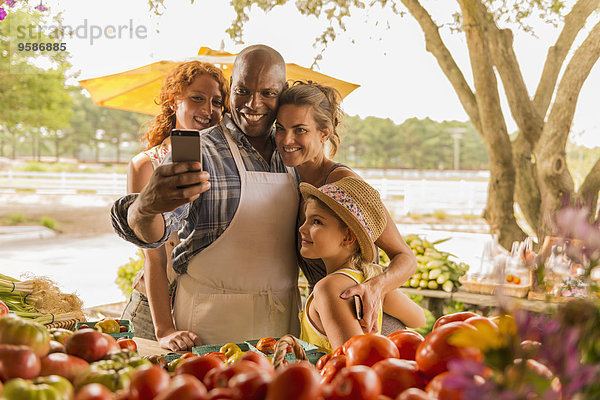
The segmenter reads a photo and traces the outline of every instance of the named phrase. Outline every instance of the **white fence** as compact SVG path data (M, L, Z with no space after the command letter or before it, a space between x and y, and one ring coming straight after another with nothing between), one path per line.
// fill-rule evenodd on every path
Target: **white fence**
M92 193L114 195L120 195L125 194L126 188L126 175L115 173L95 173L51 172L25 172L8 170L10 171L0 171L0 190L5 191L32 191L43 194L63 194Z
M369 183L379 191L386 203L392 204L396 213L406 214L411 213L431 213L437 210L452 214L481 214L487 200L487 171L424 171L356 170ZM33 191L42 194L62 194L95 193L105 195L124 195L126 190L126 175L116 173L26 172L10 171L0 171L0 192Z

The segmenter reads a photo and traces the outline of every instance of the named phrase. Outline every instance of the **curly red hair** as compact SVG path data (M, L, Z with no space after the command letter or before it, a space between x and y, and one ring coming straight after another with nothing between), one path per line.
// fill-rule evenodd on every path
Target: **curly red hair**
M205 74L214 78L218 83L223 99L223 112L228 112L229 96L229 84L221 70L212 64L198 61L188 61L180 64L171 70L167 76L162 86L159 98L157 102L161 109L160 113L155 116L143 138L147 145L147 150L160 144L171 132L175 128L176 120L175 112L171 107L175 102L177 97L182 95L184 89L188 86L199 76Z

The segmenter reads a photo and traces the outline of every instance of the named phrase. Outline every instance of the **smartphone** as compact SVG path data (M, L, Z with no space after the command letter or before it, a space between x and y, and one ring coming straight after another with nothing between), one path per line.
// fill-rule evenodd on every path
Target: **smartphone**
M200 132L201 131L195 130L174 129L171 133L172 162L193 161L202 162L202 142Z
M359 320L363 318L363 308L362 301L359 295L354 295L353 298L354 298L355 314L356 318Z

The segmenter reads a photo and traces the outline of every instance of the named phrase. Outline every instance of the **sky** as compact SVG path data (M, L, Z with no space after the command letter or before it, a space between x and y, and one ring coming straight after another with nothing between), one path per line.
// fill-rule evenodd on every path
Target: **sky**
M280 51L286 61L309 67L318 51L313 46L314 40L327 25L327 20L301 16L293 1L266 14L254 7L244 29L244 44L235 44L225 32L236 16L228 0L195 0L192 6L188 0L166 0L167 8L160 18L148 12L147 0L45 0L44 4L54 12L63 11L64 24L80 28L78 37L65 39L74 69L80 71L79 80L121 72L161 60L181 60L196 55L201 45L217 49L223 44L226 51L237 53L247 44L264 43ZM347 22L347 31L328 47L316 69L323 73L362 85L345 99L342 105L345 112L351 115L387 117L399 124L409 118L430 118L436 121L468 119L454 91L432 55L426 51L423 33L411 15L398 16L376 7L354 12ZM600 146L600 121L597 116L600 88L600 62L595 65L582 90L571 133L571 140L589 147ZM529 92L534 93L541 73L548 46L556 40L559 31L548 24L535 26L536 37L515 31L515 49ZM451 13L457 5L454 1L424 0L424 3L438 23L443 23L441 34L467 80L472 83L464 34L450 32ZM106 29L110 26L127 25L133 27L134 34L130 35L128 30L121 32L121 37L109 38L104 33L93 39L91 32ZM509 131L516 130L516 125L510 118L506 101L502 99Z

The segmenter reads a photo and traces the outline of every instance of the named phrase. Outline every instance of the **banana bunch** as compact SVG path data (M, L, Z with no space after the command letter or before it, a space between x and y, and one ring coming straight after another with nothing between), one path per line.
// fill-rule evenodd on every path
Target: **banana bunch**
M404 239L416 255L417 261L417 272L402 286L406 287L437 290L443 290L447 292L451 292L460 286L459 278L466 273L469 267L466 263L458 263L450 259L453 255L449 253L437 250L434 246L450 239L443 239L432 243L416 235L412 234L404 237Z

